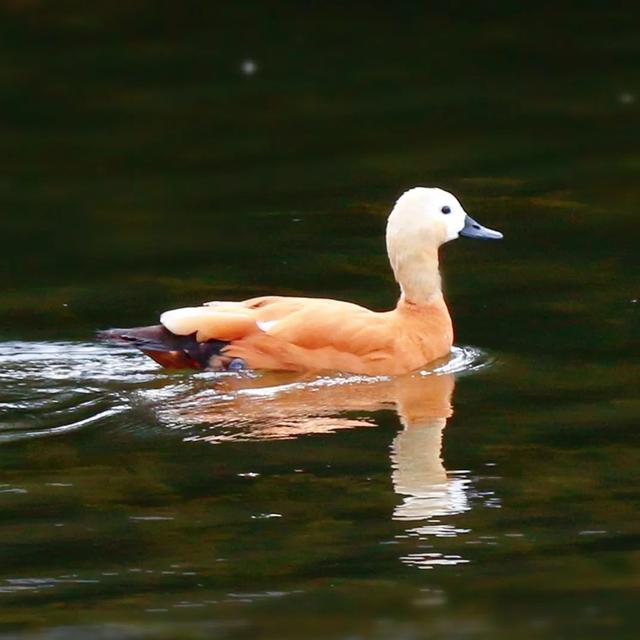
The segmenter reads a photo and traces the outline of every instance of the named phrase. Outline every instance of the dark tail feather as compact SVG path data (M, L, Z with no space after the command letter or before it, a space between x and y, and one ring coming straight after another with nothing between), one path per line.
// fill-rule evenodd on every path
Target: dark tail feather
M225 368L225 358L220 356L221 349L229 343L224 341L212 340L205 342L198 342L195 337L195 333L187 336L179 336L169 331L162 325L121 329L111 329L98 332L97 337L101 340L119 344L126 344L139 349L164 367L171 368Z
M122 344L126 344L141 349L149 349L163 351L181 350L190 342L195 339L191 336L178 336L170 332L162 325L156 325L152 326L140 327L121 329L117 328L101 331L97 333L98 339L105 341Z

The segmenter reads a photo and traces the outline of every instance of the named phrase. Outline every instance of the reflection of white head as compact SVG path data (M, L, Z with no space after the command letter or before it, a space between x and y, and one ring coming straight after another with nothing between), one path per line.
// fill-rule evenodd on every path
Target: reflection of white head
M395 492L405 497L402 503L395 508L393 516L395 520L427 520L432 517L459 513L467 509L467 498L460 478L449 479L441 458L442 435L447 419L436 417L425 423L413 425L398 433L391 446L391 456L393 467L392 479Z
M403 497L403 502L394 509L393 518L399 520L428 520L433 517L458 513L467 509L467 500L464 489L466 480L461 478L449 478L441 457L443 431L452 412L451 399L455 382L453 375L433 375L417 376L415 386L397 381L396 404L403 428L396 436L391 446L392 480L395 492ZM423 382L422 387L416 383L421 377Z

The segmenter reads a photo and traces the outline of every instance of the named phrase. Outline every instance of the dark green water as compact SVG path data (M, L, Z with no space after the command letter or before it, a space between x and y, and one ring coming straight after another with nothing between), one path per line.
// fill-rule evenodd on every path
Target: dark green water
M0 310L0 634L7 638L134 638L503 639L637 637L640 588L638 205L640 197L640 42L635 14L603 3L541 4L534 9L504 2L474 10L459 3L263 3L55 2L0 1L0 227L3 241ZM384 219L398 193L415 184L440 186L455 192L478 221L505 232L503 243L454 242L442 251L447 295L457 329L457 350L439 369L397 381L271 376L250 379L164 372L139 354L92 343L95 328L152 323L163 309L214 299L236 299L266 293L326 295L382 308L395 304L396 290L384 256Z

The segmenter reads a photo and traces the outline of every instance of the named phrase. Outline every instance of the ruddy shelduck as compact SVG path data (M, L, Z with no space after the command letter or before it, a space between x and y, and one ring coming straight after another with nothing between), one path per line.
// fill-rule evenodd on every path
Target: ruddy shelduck
M394 310L377 312L353 303L330 299L274 296L259 297L237 302L209 302L202 306L182 308L163 312L158 325L128 329L111 329L100 333L100 338L133 345L165 367L224 370L284 370L304 372L330 370L369 375L394 375L410 372L448 354L452 346L454 336L451 318L442 294L438 252L441 245L460 236L484 239L501 239L503 234L482 226L469 216L455 196L439 188L416 187L405 192L397 201L388 219L386 233L388 257L402 293Z

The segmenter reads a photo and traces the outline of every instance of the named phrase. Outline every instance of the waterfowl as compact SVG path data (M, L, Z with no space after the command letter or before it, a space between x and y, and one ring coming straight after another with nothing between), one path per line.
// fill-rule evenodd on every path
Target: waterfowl
M460 237L500 240L503 234L482 226L469 216L455 196L439 188L415 187L401 195L389 215L386 230L386 243L389 260L401 293L396 307L391 311L377 312L353 303L331 299L275 296L258 297L238 302L208 302L201 306L176 309L164 312L158 325L100 332L100 338L137 347L164 367L224 370L250 369L259 370L319 371L330 370L369 375L397 375L415 370L449 353L453 343L452 321L442 294L438 255L440 245Z

